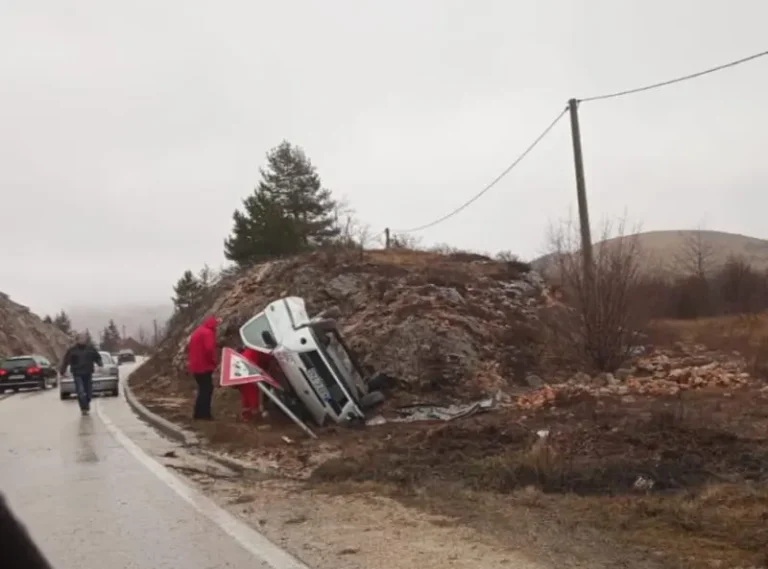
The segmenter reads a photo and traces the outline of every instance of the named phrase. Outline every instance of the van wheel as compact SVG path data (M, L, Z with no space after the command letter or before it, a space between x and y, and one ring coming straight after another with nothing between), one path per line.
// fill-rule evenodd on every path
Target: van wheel
M381 404L385 401L385 397L383 393L379 391L372 391L363 396L360 400L360 405L362 409L366 410L371 409Z
M69 399L69 394L67 393L61 393L60 391L60 398L61 400L65 400Z
M115 397L119 396L119 391L118 389L114 389L114 390L110 392L110 396Z

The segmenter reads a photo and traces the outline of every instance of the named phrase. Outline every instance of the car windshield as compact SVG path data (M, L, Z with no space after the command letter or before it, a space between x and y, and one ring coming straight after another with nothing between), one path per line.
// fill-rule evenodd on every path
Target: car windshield
M37 364L33 358L10 358L3 361L0 367L6 370L18 368L23 368L36 366Z
M111 365L113 362L112 358L110 354L106 352L100 352L100 354L102 359L102 363L105 365Z

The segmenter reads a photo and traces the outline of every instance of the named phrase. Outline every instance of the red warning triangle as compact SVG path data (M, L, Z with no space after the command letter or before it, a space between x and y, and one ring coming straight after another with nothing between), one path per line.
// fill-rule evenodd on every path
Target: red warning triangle
M251 383L264 382L278 389L282 389L281 385L266 372L256 365L234 350L225 347L222 351L220 385L223 387L227 387Z

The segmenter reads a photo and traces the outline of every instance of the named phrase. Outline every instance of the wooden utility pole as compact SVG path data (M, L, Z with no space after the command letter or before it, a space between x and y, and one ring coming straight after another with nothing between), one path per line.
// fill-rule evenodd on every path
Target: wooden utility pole
M385 248L388 249L390 248L390 230L389 228L385 228Z
M586 190L578 110L578 101L570 98L569 103L575 171L576 179L578 204L581 239L581 244L584 266L585 276L591 276L593 264L593 253Z
M155 318L153 321L154 335L154 337L153 346L157 346L158 342L158 328L157 321Z

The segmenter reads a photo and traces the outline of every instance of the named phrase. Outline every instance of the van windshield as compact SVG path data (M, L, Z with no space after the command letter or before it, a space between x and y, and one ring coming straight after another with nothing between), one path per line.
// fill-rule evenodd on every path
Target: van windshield
M250 320L242 327L240 332L243 343L249 347L258 348L269 351L272 348L264 342L263 333L268 332L274 338L274 333L265 314L261 313Z

